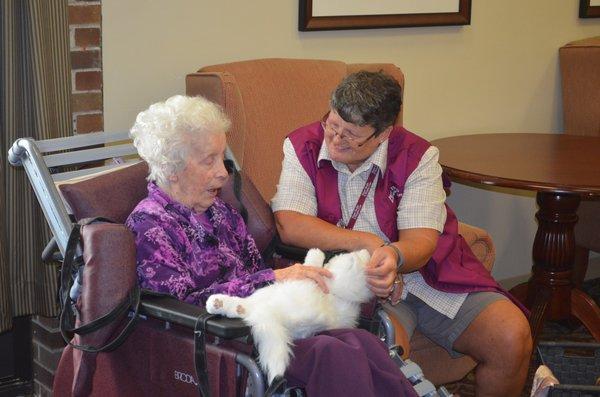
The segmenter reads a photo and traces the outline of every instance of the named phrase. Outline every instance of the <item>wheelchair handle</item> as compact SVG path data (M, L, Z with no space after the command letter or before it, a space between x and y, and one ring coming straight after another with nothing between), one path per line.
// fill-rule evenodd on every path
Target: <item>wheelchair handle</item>
M22 158L25 152L26 152L26 148L21 145L22 139L17 139L9 150L8 153L8 160L11 165L16 166L22 166Z
M53 260L57 259L54 254L58 251L59 251L58 246L56 240L53 236L47 244L42 253L41 258L44 263L47 263Z

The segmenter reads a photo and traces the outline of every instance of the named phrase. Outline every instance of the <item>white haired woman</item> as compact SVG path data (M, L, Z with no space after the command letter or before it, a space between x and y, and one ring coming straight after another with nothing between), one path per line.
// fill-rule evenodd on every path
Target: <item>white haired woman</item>
M217 293L246 297L258 288L278 280L308 278L314 281L327 293L323 277L332 277L328 270L296 264L284 269L273 270L266 267L239 213L217 197L219 190L226 182L228 175L223 163L226 146L226 133L230 126L230 122L219 106L201 97L174 96L139 113L131 133L140 156L149 164L148 197L141 201L127 219L127 226L134 232L137 249L137 272L141 287L175 296L179 299L197 305L204 305L208 296ZM413 392L401 373L388 356L386 348L376 337L363 330L337 330L297 342L294 352L295 356L286 374L289 384L304 387L309 395L340 395L344 393L365 396L374 395L404 395L404 391Z

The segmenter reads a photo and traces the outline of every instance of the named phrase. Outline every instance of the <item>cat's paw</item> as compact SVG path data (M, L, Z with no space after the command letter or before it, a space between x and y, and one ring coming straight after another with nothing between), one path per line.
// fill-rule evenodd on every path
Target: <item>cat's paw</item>
M311 248L308 252L305 258L304 264L305 266L322 267L325 259L325 254L320 249L316 248Z
M206 303L206 309L208 313L213 314L225 314L224 305L224 296L219 294L214 294L216 295L211 295L208 299Z
M206 309L208 313L213 314L218 314L223 315L230 318L238 318L242 317L246 312L245 308L242 304L242 299L235 297L222 294L214 294L209 297L206 303Z

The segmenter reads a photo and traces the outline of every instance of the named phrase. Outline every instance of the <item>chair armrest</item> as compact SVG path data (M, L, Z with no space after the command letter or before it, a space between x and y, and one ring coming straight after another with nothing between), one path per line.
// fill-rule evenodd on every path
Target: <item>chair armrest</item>
M155 296L144 296L141 301L140 313L146 315L165 321L171 322L191 329L195 329L196 320L200 315L206 313L205 309L176 299L171 297ZM226 339L233 339L248 336L250 333L250 327L245 324L241 319L232 319L225 317L218 316L208 320L206 324L206 331L211 334Z
M484 230L474 226L459 222L458 227L458 231L463 237L475 255L489 271L491 271L495 260L495 248L491 236Z

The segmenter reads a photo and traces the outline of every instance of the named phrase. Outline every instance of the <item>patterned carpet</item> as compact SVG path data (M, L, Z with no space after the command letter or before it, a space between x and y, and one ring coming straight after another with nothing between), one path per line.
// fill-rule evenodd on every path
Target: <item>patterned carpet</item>
M539 337L540 341L563 341L592 342L594 341L590 333L581 325L573 325L561 324L554 322L547 322L542 332ZM475 396L475 384L474 371L471 371L466 377L459 381L445 385L448 390L458 396L463 397L468 397ZM600 305L600 279L593 279L585 282L582 289L586 292ZM533 375L539 364L536 353L534 354L529 369L529 373L527 382L521 395L523 397L529 397Z

